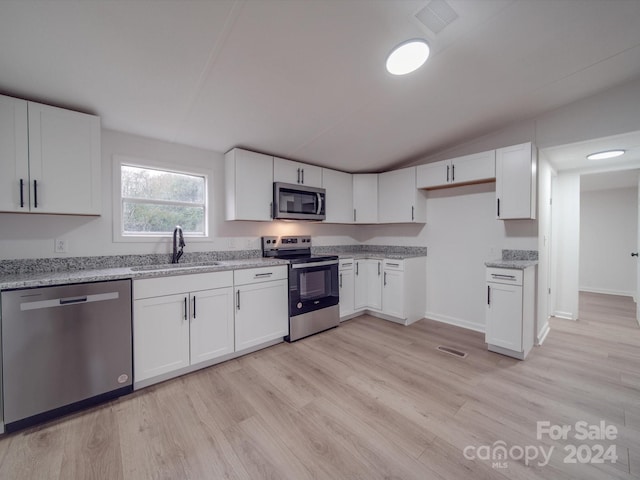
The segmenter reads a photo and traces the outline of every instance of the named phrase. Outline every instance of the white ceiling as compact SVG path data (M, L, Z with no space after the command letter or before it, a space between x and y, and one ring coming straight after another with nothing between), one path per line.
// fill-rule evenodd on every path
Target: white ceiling
M349 171L377 171L428 155L467 139L595 93L640 76L640 0L447 0L460 17L437 35L419 23L415 16L430 0L218 0L116 1L2 0L0 6L0 92L99 114L103 127L224 152L237 146ZM384 58L393 46L411 37L425 37L432 46L432 56L424 68L406 77L393 77L384 71Z

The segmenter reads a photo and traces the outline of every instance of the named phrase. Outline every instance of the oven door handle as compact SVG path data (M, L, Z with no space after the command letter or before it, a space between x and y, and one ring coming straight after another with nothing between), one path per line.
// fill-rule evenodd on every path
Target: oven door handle
M301 263L291 264L291 268L294 269L303 269L305 268L316 267L334 265L338 265L338 260L329 260L327 261L314 262L306 263Z

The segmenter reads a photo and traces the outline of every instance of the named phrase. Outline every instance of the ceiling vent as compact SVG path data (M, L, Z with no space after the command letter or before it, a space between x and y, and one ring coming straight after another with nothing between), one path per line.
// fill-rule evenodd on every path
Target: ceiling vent
M436 34L440 33L444 28L458 18L458 14L453 9L445 0L432 0L429 4L418 12L415 16L423 25Z

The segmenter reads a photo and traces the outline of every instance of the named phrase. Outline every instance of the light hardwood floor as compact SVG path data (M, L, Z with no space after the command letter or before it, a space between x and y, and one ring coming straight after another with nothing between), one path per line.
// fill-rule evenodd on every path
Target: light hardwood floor
M582 293L580 321L552 320L552 329L543 347L536 347L523 363L485 350L484 335L424 319L407 328L368 316L355 319L333 330L292 344L283 344L149 388L103 406L0 439L0 479L207 479L230 478L255 479L368 479L387 478L420 479L640 479L640 331L634 318L635 304L627 298ZM571 431L567 440L536 439L536 422L545 420L553 424L576 426L577 421L615 425L619 433L614 441L576 441ZM508 458L500 469L490 461L465 459L464 453L481 452L501 441L508 447L554 448L548 466ZM616 446L618 461L614 464L566 464L567 444ZM438 345L452 346L469 353L464 360L435 350Z

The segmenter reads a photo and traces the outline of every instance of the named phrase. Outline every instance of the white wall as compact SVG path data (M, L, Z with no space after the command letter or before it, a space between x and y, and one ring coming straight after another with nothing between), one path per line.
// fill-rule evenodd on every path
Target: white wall
M552 253L556 271L556 276L554 284L555 292L555 304L552 310L555 316L574 320L578 318L579 288L578 280L580 247L580 175L576 173L560 173L557 178L555 190L553 194Z
M582 291L629 296L635 296L636 288L636 259L630 256L631 252L637 251L638 189L635 187L610 190L583 191L581 194L580 209L580 262L579 285Z
M225 250L258 249L260 235L307 234L313 235L316 245L352 244L355 227L287 222L225 222L224 217L224 158L222 153L214 152L103 129L102 134L102 217L92 217L57 215L41 215L0 213L0 259L38 258L72 256L90 256L128 254L170 253L170 238L141 242L114 242L112 231L112 159L114 155L119 155L161 162L184 167L194 166L208 171L210 208L209 222L211 239L207 241L187 240L186 252ZM53 247L55 238L67 239L69 254L54 254Z

